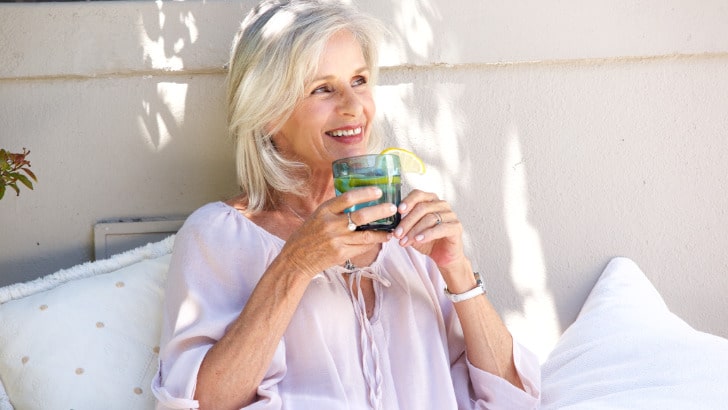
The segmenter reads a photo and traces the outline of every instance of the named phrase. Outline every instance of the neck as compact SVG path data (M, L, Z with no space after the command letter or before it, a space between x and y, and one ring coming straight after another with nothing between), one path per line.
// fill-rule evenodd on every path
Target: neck
M333 176L331 170L323 170L319 171L312 171L306 178L305 184L306 190L305 195L297 195L290 193L279 193L275 199L275 205L279 210L286 208L286 205L290 206L297 213L301 216L306 217L312 213L324 202L335 196L333 181Z
M332 198L335 194L333 176L331 168L316 170L312 170L306 181L306 183L308 190L308 198L315 202L317 207L322 203Z
M314 212L317 206L317 205L305 197L293 195L294 194L285 193L287 194L282 194L275 200L275 209L280 212L292 214L300 219L304 219Z

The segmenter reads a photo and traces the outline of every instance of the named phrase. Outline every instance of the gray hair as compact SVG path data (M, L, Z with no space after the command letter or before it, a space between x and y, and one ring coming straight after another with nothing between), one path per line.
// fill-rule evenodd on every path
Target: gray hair
M337 1L307 0L268 0L259 4L244 20L234 40L229 64L227 96L229 133L235 143L238 182L248 201L248 210L253 212L271 207L277 191L305 195L305 181L293 176L309 171L305 164L285 159L276 149L272 138L291 114L295 106L304 96L306 84L314 78L320 56L329 38L340 30L349 30L358 41L371 74L368 82L373 86L376 82L378 56L377 49L378 38L384 29L380 22L350 6ZM373 131L369 146L378 143Z

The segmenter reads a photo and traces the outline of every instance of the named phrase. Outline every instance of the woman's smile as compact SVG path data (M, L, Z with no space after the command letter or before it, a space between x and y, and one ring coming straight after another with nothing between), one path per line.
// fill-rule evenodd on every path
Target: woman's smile
M311 82L306 86L307 94L296 106L289 118L275 137L276 145L285 156L304 162L308 167L323 169L330 168L331 161L344 157L359 155L367 153L371 124L375 114L375 106L369 81L370 72L363 54L361 46L350 31L343 30L333 34L326 44L319 60L318 68Z

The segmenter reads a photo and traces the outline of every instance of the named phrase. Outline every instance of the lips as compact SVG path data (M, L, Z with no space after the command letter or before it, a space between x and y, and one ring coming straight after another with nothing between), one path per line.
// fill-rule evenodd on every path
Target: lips
M339 129L331 131L327 131L326 134L332 137L348 137L360 135L362 132L362 127L355 127L357 128L343 129Z

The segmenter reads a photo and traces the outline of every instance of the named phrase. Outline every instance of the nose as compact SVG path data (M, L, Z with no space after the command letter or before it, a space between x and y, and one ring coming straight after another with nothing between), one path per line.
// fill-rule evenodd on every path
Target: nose
M355 116L359 116L363 110L363 105L360 96L350 87L345 87L339 90L339 101L338 108L339 112L343 115Z

